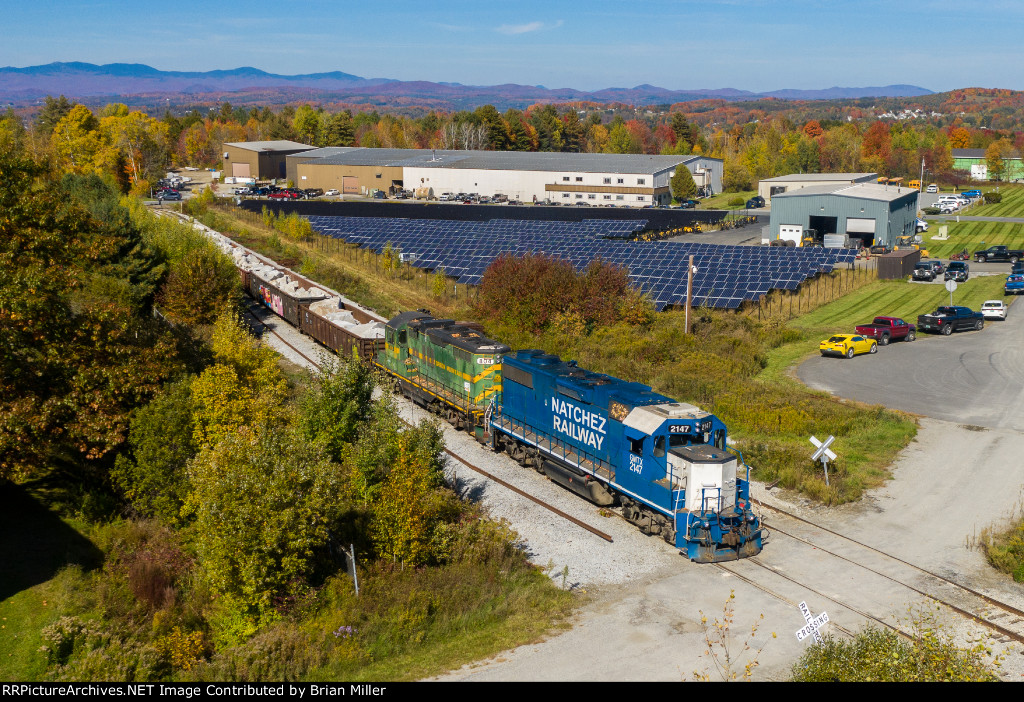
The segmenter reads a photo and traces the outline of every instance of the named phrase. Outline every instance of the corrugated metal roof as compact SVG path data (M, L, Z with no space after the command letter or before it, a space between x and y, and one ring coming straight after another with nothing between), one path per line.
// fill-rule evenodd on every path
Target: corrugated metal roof
M276 141L261 141L245 142L225 143L225 146L231 146L253 151L280 151L305 149L312 150L317 147L288 140L278 140Z
M959 158L985 158L985 149L952 149L951 154L954 159Z
M762 180L761 182L781 182L804 181L837 181L854 182L864 180L877 180L878 173L809 173L807 174L791 174Z
M910 196L916 197L919 193L916 189L893 186L887 186L874 183L857 183L855 184L838 184L811 186L773 196L773 201L782 198L808 197L818 195L827 195L892 202Z
M581 153L437 150L388 149L355 149L349 152L325 157L318 161L324 165L377 166L497 170L655 174L698 159L719 160L697 155L675 156L632 154L603 154Z
M309 151L305 151L300 154L294 154L293 157L312 158L327 158L342 154L356 150L362 149L365 147L322 147L320 148L315 148Z

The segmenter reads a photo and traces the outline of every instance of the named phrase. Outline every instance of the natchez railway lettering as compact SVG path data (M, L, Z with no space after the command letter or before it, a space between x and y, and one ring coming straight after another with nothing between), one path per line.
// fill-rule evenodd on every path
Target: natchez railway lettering
M552 398L553 424L555 430L567 435L578 442L600 451L606 436L606 424L607 418L566 401L556 396Z

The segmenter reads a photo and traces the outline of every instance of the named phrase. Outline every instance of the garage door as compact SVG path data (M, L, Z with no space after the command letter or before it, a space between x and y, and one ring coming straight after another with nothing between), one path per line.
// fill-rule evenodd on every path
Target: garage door
M250 178L251 176L249 163L244 163L232 162L232 176L236 178L240 177L245 178Z
M348 194L359 194L359 189L358 178L351 176L343 176L343 193Z
M802 240L803 230L804 229L802 225L780 225L779 232L779 239L792 241L798 244Z
M847 218L847 233L870 234L875 235L875 228L876 220L873 218Z

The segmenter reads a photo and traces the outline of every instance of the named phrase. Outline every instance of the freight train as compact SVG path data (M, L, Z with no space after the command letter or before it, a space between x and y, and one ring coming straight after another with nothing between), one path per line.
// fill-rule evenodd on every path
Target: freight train
M405 312L387 321L342 298L332 296L309 281L231 247L246 292L299 329L339 354L355 355L377 366L391 380L392 388L476 437L480 442L537 471L599 506L620 505L623 516L647 534L659 536L696 562L720 562L756 555L762 549L762 525L752 509L748 468L739 453L728 446L726 426L714 415L657 393L647 386L580 369L575 362L534 350L516 350L486 337L479 325L435 318L425 311Z
M393 379L396 390L471 433L495 451L502 451L599 506L621 505L623 516L648 535L658 535L697 562L719 562L757 555L762 549L762 525L752 509L748 468L739 453L727 447L727 428L716 416L652 391L650 387L579 368L576 363L535 350L515 351L486 337L475 326L437 318L420 311L402 313L385 324L385 346L374 361Z

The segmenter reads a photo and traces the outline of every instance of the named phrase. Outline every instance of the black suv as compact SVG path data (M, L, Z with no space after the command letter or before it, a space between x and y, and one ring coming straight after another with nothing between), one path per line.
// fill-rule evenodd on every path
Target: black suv
M763 197L759 196L755 196L747 201L745 207L747 209L757 209L765 207L765 201Z
M969 276L969 266L966 262L960 261L951 261L947 267L944 278L946 280L953 280L957 282L964 282L968 280Z

